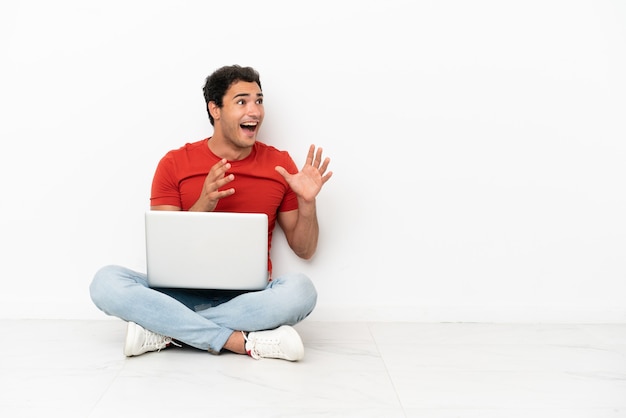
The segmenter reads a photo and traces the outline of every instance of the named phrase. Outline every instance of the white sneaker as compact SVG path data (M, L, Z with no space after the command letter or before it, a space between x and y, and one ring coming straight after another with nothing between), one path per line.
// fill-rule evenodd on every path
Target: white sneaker
M159 351L172 343L172 339L145 329L139 325L133 322L128 322L126 339L125 343L124 352L125 356L135 356L152 351Z
M283 359L291 361L296 361L302 359L304 355L304 348L300 337L295 329L287 325L283 325L273 330L250 332L246 338L245 348L248 354L255 359L266 358L270 358Z

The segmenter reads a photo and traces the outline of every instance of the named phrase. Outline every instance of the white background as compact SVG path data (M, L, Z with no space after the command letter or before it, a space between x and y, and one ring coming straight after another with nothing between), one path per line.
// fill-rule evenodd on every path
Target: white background
M88 287L95 270L108 263L144 270L143 213L149 206L150 183L157 162L166 151L211 135L201 90L206 76L221 65L239 63L260 70L267 113L261 140L288 151L300 166L310 143L323 146L335 174L319 195L320 245L314 260L302 262L289 252L280 233L275 237L273 258L276 271L301 270L313 277L320 295L313 317L322 320L530 321L623 322L626 318L626 80L626 3L621 1L338 1L294 2L274 1L39 1L2 2L0 9L1 267L0 318L105 318L89 300Z

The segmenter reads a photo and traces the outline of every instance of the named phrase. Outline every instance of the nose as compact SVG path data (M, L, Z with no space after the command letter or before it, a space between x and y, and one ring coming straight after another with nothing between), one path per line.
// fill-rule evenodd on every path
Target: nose
M259 118L263 115L263 105L261 104L255 103L253 102L248 105L247 113L249 116L253 116Z

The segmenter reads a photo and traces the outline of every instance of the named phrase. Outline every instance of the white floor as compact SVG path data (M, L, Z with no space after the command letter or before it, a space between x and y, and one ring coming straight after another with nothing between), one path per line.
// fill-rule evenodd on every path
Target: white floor
M131 358L121 355L126 325L120 320L85 321L0 320L3 338L0 354L0 417L171 417L416 417L529 418L546 417L589 418L626 417L626 325L543 325L380 323L303 322L297 326L305 344L305 359L296 363L269 359L257 360L233 354L211 355L191 348L172 348Z

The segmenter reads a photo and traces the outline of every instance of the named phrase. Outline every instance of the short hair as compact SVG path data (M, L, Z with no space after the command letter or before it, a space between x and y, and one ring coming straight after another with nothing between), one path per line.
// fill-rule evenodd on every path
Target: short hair
M243 67L239 65L232 65L230 66L224 66L216 70L207 77L203 89L206 107L211 125L214 125L214 120L208 108L208 105L212 100L220 109L223 105L223 99L226 92L232 84L239 81L250 82L256 82L261 89L260 74L251 67Z

